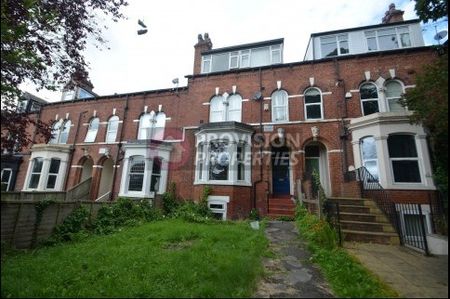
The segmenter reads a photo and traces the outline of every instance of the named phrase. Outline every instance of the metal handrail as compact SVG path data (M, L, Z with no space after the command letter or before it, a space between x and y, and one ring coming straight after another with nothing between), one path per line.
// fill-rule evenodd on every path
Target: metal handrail
M402 232L396 210L395 204L388 196L387 191L383 188L375 177L363 166L355 170L356 176L356 180L360 181L361 193L362 197L366 197L371 198L375 202L378 207L385 215L396 231L399 235L402 241Z
M95 198L95 202L100 202L104 201L105 198L106 200L105 199L106 202L109 198L110 193L111 195L111 191L108 191L108 192L102 195L96 199Z

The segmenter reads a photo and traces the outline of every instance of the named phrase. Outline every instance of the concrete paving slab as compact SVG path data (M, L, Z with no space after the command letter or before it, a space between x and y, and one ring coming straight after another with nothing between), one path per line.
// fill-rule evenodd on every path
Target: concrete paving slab
M402 297L411 298L448 298L448 256L433 256L429 257L401 246L397 246L362 243L345 243L344 245L351 254L370 270L399 293Z

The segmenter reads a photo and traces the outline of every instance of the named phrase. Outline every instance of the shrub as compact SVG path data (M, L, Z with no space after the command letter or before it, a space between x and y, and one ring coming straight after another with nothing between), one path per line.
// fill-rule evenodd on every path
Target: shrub
M164 213L168 215L172 213L176 210L178 206L178 202L176 196L176 187L175 183L171 183L169 186L168 191L166 192L162 195L163 209Z
M88 235L87 232L82 232L85 228L88 221L89 212L85 208L80 206L73 211L70 215L66 217L62 224L58 225L55 229L50 238L43 242L44 244L49 245L67 241L78 240L83 238Z
M204 209L201 204L197 204L192 201L188 200L183 203L179 205L177 209L170 215L173 218L177 218L182 219L189 222L200 223L205 223L209 222L213 219L212 214L209 209Z

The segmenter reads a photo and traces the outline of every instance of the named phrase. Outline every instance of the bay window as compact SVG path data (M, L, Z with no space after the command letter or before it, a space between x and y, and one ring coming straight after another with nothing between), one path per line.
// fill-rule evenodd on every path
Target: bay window
M32 168L30 177L29 182L28 188L31 189L37 189L39 184L40 179L44 161L42 157L37 157L32 160Z
M378 163L376 148L375 138L372 136L367 136L369 137L365 137L360 140L360 145L362 161L362 165L366 168L377 182L379 178Z
M135 156L130 158L130 164L128 176L129 176L128 186L127 190L130 191L136 191L141 192L143 188L144 176L145 165L145 161L143 156Z
M48 173L46 189L55 189L57 179L60 167L61 161L62 160L58 159L52 158L50 162L49 172Z
M388 140L388 144L389 156L391 163L394 181L396 183L421 183L421 178L419 166L419 162L415 139L413 135L403 135L397 134L395 135L389 135Z

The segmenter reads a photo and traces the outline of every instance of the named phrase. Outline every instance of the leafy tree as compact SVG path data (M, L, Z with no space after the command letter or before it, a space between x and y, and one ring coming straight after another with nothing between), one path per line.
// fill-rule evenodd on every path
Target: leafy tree
M416 2L415 6L415 10L417 14L422 21L426 23L431 19L431 20L435 21L439 19L448 15L448 5L447 0L415 0Z
M31 124L37 126L39 133L43 133L46 138L50 137L49 126L31 119L24 114L17 115L16 110L16 101L20 94L19 85L28 80L41 88L56 90L59 85L70 82L70 76L75 73L86 74L87 64L82 53L86 49L87 38L92 37L96 42L97 48L106 42L101 36L102 28L98 22L100 14L117 21L124 16L118 9L128 4L123 0L90 0L76 1L54 0L1 0L1 97L2 101L1 148L11 150L15 142L21 147L28 145L31 139L25 132L26 127Z
M445 206L448 206L448 98L448 49L446 45L444 48L438 47L437 51L439 55L437 60L424 68L422 72L418 73L416 77L416 88L408 90L404 97L403 102L413 113L410 120L415 123L422 123L429 133L431 147L433 155L434 173L435 181L438 187L444 195ZM448 16L447 0L416 0L415 10L421 20L426 23L430 20L436 21L437 19Z

